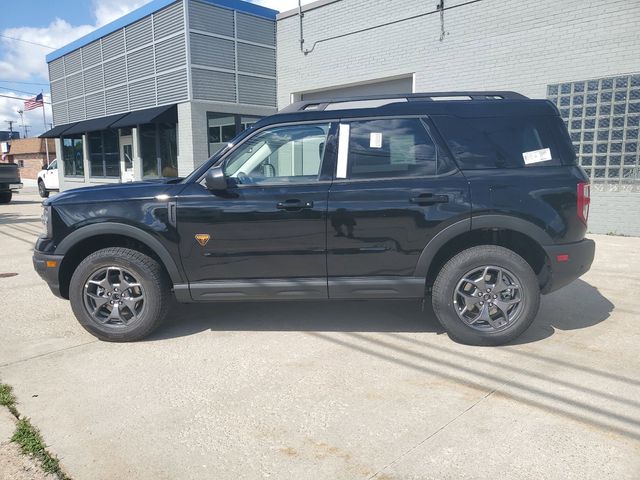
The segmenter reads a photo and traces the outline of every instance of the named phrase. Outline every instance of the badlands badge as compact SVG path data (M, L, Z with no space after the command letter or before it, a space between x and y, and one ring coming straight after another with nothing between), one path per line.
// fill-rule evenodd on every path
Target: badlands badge
M195 238L199 244L203 247L207 244L210 238L210 235L208 234L197 234L196 233Z

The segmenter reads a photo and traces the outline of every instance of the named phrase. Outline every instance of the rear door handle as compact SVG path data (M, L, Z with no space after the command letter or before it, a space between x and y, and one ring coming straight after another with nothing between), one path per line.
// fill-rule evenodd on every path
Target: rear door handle
M410 202L420 205L431 205L441 203L449 203L449 195L440 195L429 193L420 193L420 194L410 197Z
M309 209L313 208L313 201L303 201L295 199L290 199L283 202L277 202L277 209L291 211L296 211L305 209Z

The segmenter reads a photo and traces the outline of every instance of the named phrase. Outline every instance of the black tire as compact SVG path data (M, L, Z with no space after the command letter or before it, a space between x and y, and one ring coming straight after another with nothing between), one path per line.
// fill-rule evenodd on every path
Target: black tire
M157 261L135 250L117 247L110 247L95 252L84 259L77 267L71 279L69 290L69 296L72 309L80 324L93 335L102 340L116 342L128 342L140 340L146 337L163 322L171 303L171 294L167 277ZM93 301L86 296L89 286L98 284L93 279L95 274L109 267L116 267L114 271L124 272L129 275L128 279L134 278L140 289L143 301L139 303L140 312L129 324L101 323L89 310L88 302ZM106 303L100 309L101 315L105 315L114 308ZM101 299L113 297L104 294L113 292L104 292L100 295ZM125 305L120 312L133 313ZM124 296L125 290L121 289L122 300L126 301ZM107 277L111 270L107 270Z
M44 182L41 180L39 180L38 183L38 191L41 198L48 198L49 196L49 192L46 188Z
M449 260L440 271L432 288L432 303L436 316L451 338L461 343L473 345L500 345L510 342L520 335L530 326L538 312L540 300L540 292L537 277L527 262L513 251L503 247L491 245L483 245L470 248L459 253ZM486 289L478 295L481 289L476 286L481 284L462 280L473 271L481 272L479 279L496 278L499 271L509 279L515 276L515 281L511 280L514 294L509 290L503 289L507 300L516 303L507 307L508 311L506 315L496 307L499 300L494 300L494 292L486 293ZM497 327L479 317L482 308L497 324L504 321L504 325ZM467 319L464 311L470 305L468 312L469 319L464 321L460 315ZM467 289L470 293L461 296L460 291ZM469 305L465 305L466 298L470 298ZM507 302L500 302L503 309ZM486 282L487 288L492 286L490 282ZM491 270L484 270L488 265ZM515 294L518 284L520 288ZM493 277L491 272L496 272ZM513 316L508 312L514 312Z
M12 198L12 192L10 191L3 191L5 192L0 192L0 204L9 204Z

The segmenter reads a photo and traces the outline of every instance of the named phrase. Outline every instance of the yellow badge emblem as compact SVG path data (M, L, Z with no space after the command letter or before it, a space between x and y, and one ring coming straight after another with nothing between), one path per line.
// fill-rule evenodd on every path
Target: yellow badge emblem
M210 235L208 234L197 234L196 233L195 238L199 244L203 247L207 244L210 238Z

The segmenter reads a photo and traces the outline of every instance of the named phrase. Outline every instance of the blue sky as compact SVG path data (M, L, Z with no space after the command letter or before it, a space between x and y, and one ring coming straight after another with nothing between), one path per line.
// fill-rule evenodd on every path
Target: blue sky
M15 112L22 107L22 101L3 97L1 95L27 98L43 91L47 102L49 92L46 62L44 58L46 54L135 9L151 0L17 0L5 5L0 16L0 131L7 128L6 120L19 120L19 115ZM41 110L25 113L25 123L31 126L30 133L35 135L41 133L44 129ZM297 0L250 0L254 3L282 11L297 7ZM46 108L47 118L51 122L50 108ZM304 0L303 4L311 1Z

